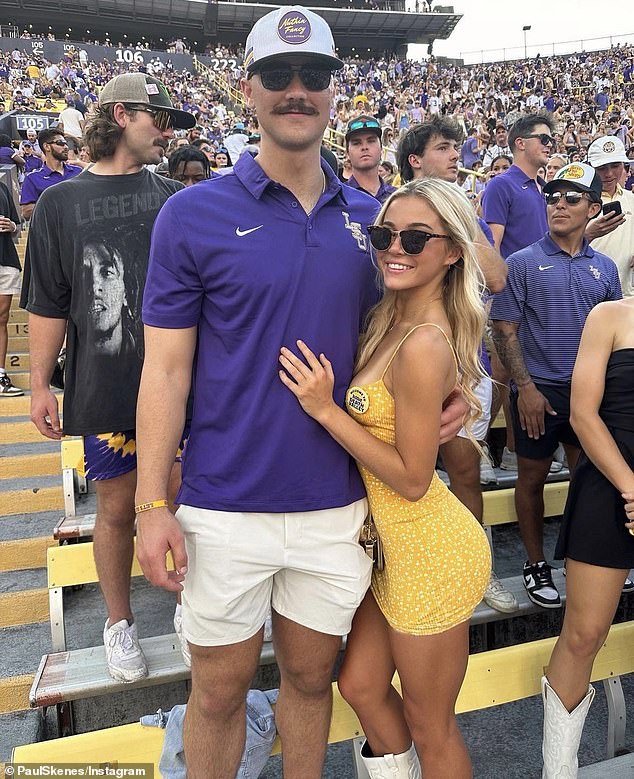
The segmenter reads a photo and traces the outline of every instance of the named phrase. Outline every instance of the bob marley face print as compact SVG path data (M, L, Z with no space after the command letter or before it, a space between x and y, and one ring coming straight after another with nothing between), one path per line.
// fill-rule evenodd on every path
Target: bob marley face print
M130 236L125 250L121 244L122 236L115 230L108 235L89 237L83 247L82 270L87 298L86 305L86 319L87 329L95 354L113 357L129 351L136 351L140 344L139 333L139 284L137 263L134 262L134 238Z

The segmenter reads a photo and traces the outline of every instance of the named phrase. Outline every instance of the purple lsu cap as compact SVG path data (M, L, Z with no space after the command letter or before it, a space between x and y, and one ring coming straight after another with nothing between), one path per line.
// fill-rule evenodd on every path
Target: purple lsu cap
M300 6L283 6L265 15L258 20L247 37L244 67L249 74L257 71L266 63L279 57L291 54L298 54L321 63L334 70L343 68L343 62L336 55L333 36L329 26L322 17L307 9Z

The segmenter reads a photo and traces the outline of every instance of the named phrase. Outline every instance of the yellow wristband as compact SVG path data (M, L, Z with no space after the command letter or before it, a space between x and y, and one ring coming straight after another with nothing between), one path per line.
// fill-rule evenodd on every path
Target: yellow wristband
M137 514L157 508L162 507L166 507L169 505L167 500L163 499L161 500L157 500L150 502L142 503L135 506L135 513Z

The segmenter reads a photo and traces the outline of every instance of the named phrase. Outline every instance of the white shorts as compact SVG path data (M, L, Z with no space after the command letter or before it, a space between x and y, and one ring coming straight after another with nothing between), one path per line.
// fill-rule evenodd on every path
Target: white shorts
M13 267L0 265L0 295L19 295L21 291L21 273L19 269Z
M303 626L330 635L346 635L350 630L352 619L370 584L372 563L357 541L367 510L367 500L363 499L345 507L318 511L281 514L226 512L181 505L176 515L185 535L188 565L182 596L184 635L192 644L204 646L217 646L237 643L252 637L262 626L271 608L281 615Z
M486 437L489 427L491 415L492 395L492 382L491 378L487 376L480 381L475 388L474 393L480 401L482 408L482 414L479 419L475 422L471 429L471 433L476 440L483 441ZM462 428L457 435L463 438L468 438L466 428Z

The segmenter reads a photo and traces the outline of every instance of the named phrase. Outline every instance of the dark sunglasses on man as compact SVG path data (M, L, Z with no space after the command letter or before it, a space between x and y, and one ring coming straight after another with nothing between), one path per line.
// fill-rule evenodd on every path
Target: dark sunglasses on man
M555 141L553 137L545 133L540 133L536 134L530 134L522 137L525 139L529 139L534 138L539 139L540 143L545 146L549 147L554 145Z
M429 239L438 238L450 238L447 235L435 234L420 230L412 229L408 230L394 231L387 226L379 225L369 225L368 230L371 244L377 251L385 251L391 246L397 236L399 237L402 249L405 254L412 255L416 255L421 253Z
M308 64L292 65L285 63L266 66L257 71L263 87L270 91L284 91L291 83L296 72L302 84L308 91L315 92L323 91L329 87L331 81L332 73L330 69Z
M568 205L575 205L580 203L582 199L586 198L590 199L589 196L584 193L577 191L568 191L566 192L557 191L544 195L547 206L554 206L563 198Z
M163 131L174 127L173 118L169 112L144 105L130 104L125 106L131 110L147 113L152 116L154 125L158 130Z

